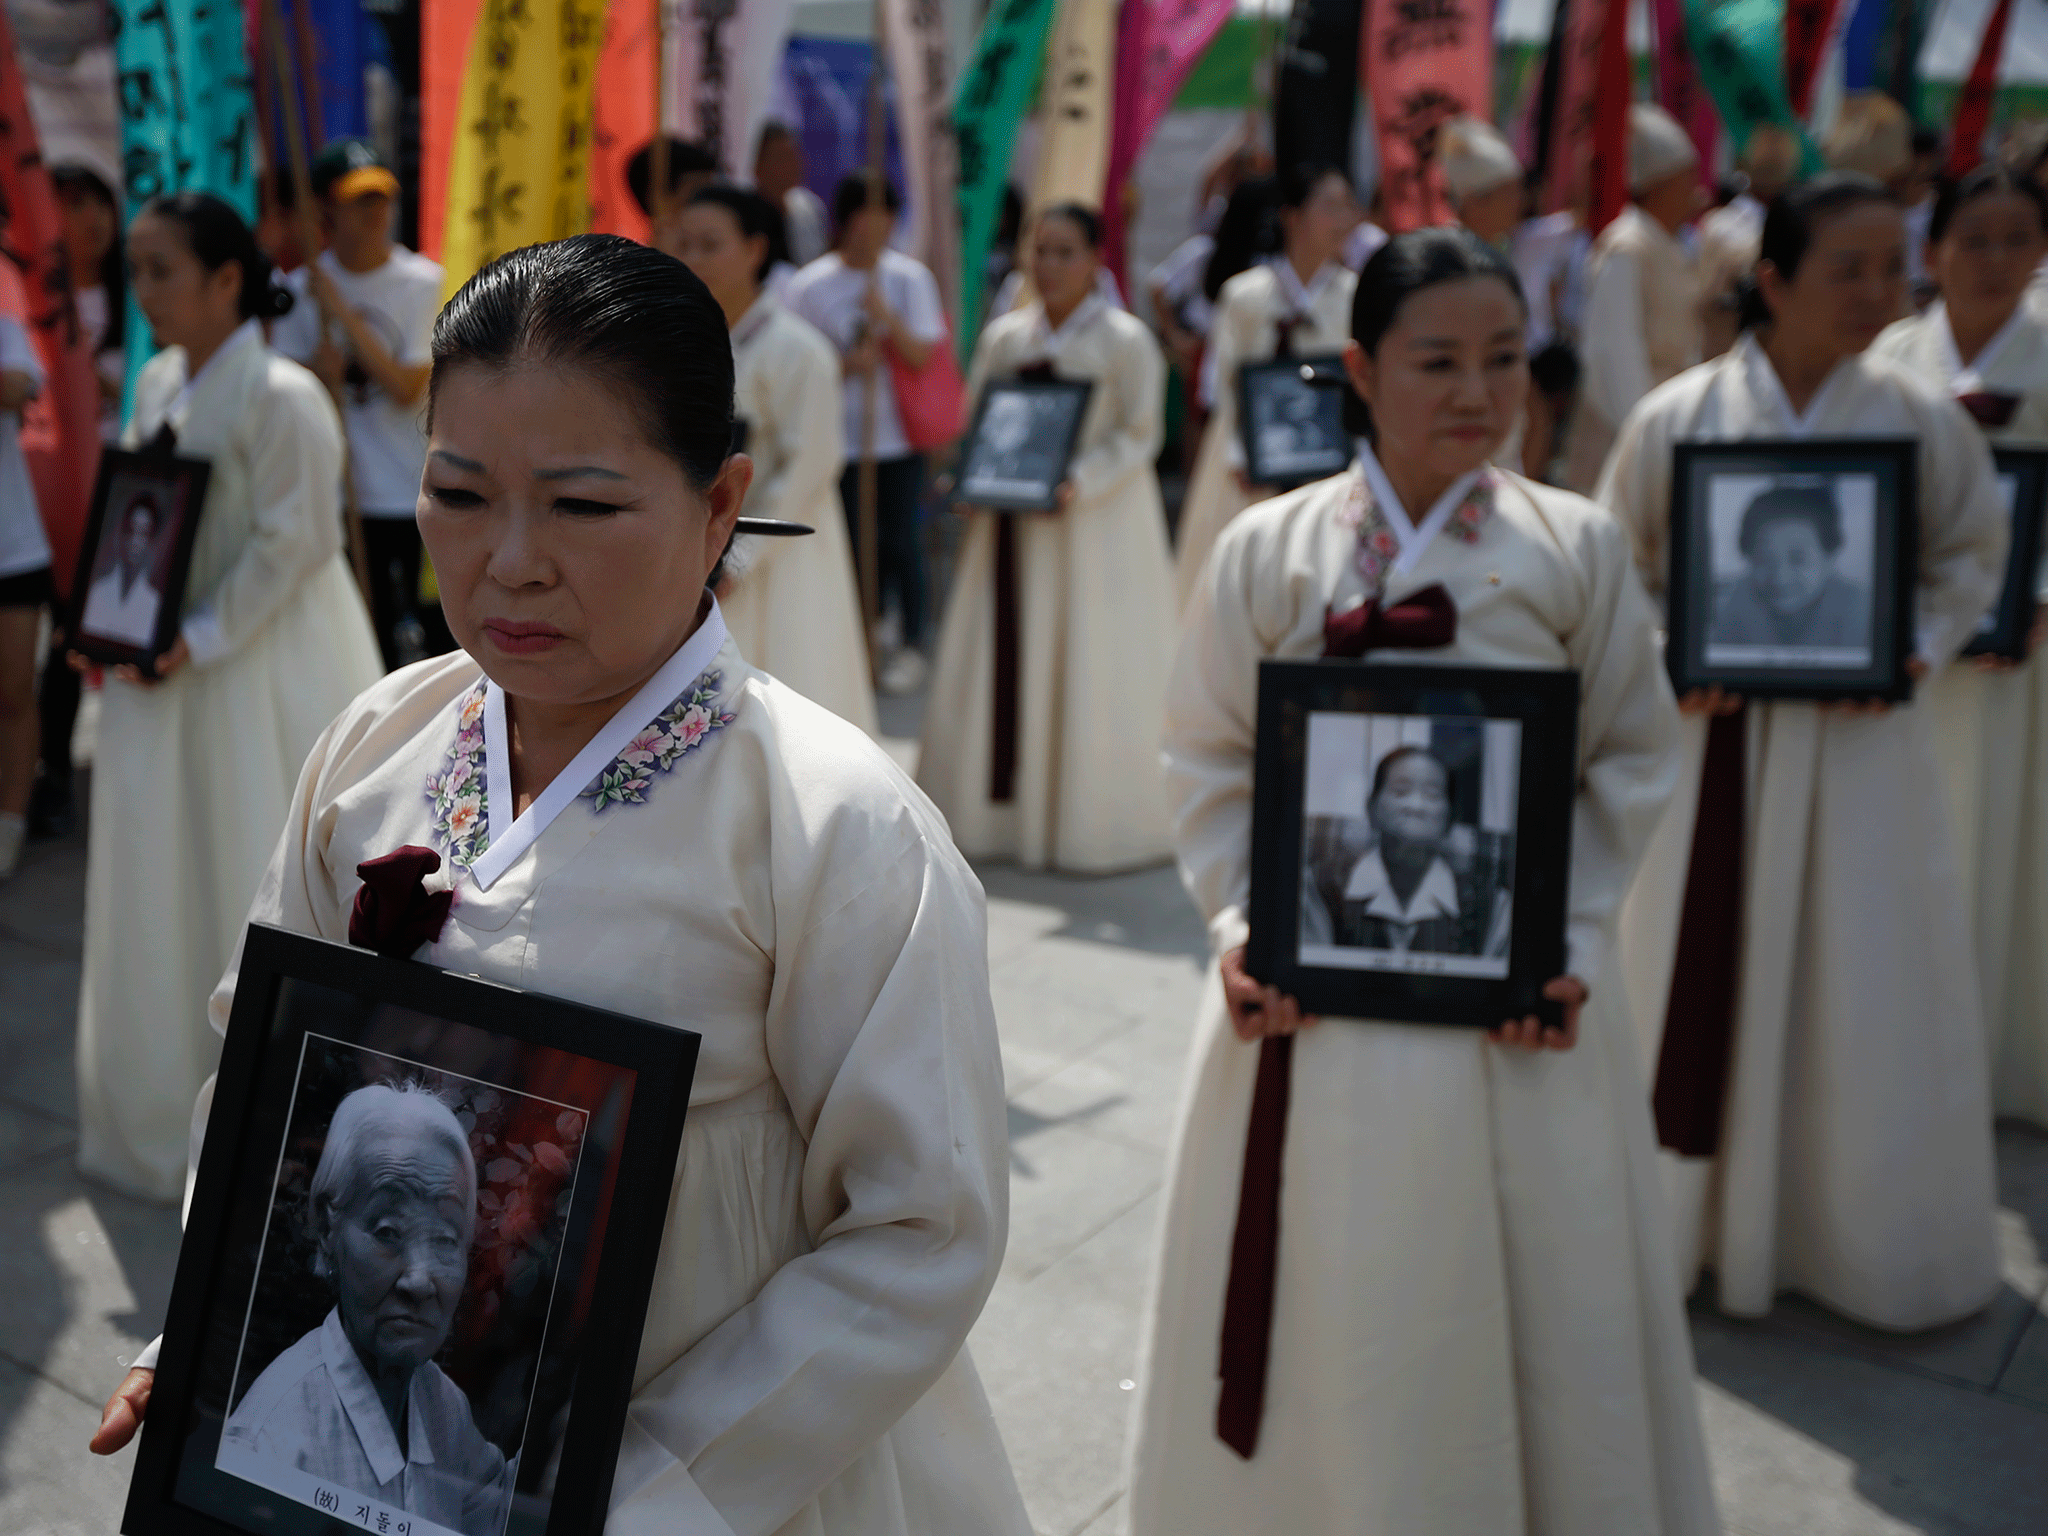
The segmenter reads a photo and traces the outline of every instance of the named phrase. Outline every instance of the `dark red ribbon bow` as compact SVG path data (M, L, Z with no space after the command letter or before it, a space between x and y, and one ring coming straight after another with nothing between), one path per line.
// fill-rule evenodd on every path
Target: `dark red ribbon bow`
M1976 391L1957 397L1958 402L1983 428L1992 429L2001 428L2009 424L2016 412L2021 398L2018 394L1988 391Z
M1370 650L1394 648L1425 649L1453 644L1457 634L1458 612L1454 602L1442 584L1432 584L1394 604L1383 606L1375 599L1345 613L1329 613L1324 626L1325 657L1358 658Z
M423 879L441 869L441 857L433 849L408 844L394 852L359 864L356 871L364 883L356 895L349 922L349 944L395 958L408 958L423 945L437 940L449 915L455 894L450 890L427 892Z

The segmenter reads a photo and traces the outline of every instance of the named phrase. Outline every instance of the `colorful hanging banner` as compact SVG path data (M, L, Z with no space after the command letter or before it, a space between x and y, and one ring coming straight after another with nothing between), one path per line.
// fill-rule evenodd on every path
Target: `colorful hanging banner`
M1590 202L1592 189L1589 178L1595 119L1594 97L1598 80L1601 38L1613 0L1570 0L1560 56L1558 93L1551 128L1547 205L1554 210Z
M1812 107L1814 90L1833 30L1839 0L1785 0L1784 31L1784 65L1788 100L1794 114L1803 121L1808 117Z
M1109 159L1110 89L1114 73L1113 46L1117 0L1061 0L1044 57L1044 82L1040 105L1041 136L1026 217L1055 202L1076 201L1092 207L1099 202Z
M114 34L122 124L124 194L129 218L151 197L188 188L218 195L252 223L257 210L255 184L256 149L249 60L244 45L242 10L204 0L108 0L108 22ZM131 296L128 326L129 387L152 350L150 330Z
M449 168L443 236L444 298L487 263L513 249L586 231L591 220L587 181L592 129L592 98L604 23L601 0L485 0L472 41Z
M419 215L419 250L439 262L443 256L443 232L448 203L448 175L463 102L464 83L474 31L484 0L423 0L421 17L421 143Z
M1987 21L1978 52L1958 103L1946 173L1952 179L1968 173L1982 157L1983 142L1988 125L2013 0L1998 0Z
M592 231L617 234L646 244L651 238L650 221L630 192L624 171L633 154L654 138L657 91L655 38L660 0L615 0L606 10L605 36L599 57L593 107L589 186Z
M1792 110L1786 93L1783 57L1784 0L1685 0L1686 36L1703 83L1738 153L1746 145L1756 126L1777 124L1798 135L1802 146L1801 176L1814 174L1821 166L1818 150Z
M1712 184L1720 125L1711 100L1700 81L1693 59L1685 41L1682 0L1653 0L1657 53L1657 95L1660 104L1685 128L1698 154L1702 183Z
M953 192L958 180L957 147L954 139L944 6L937 0L878 0L877 8L894 89L895 116L901 143L909 218L908 249L932 271L955 330L959 329L959 241Z
M794 0L685 0L674 0L666 27L671 95L664 117L674 132L705 145L734 180L750 180L758 131L767 116L771 89L791 30Z
M1235 10L1235 0L1125 0L1118 21L1114 110L1108 166L1101 201L1105 228L1104 261L1128 295L1125 205L1126 187L1143 149L1188 76Z
M970 355L981 312L986 264L998 222L1017 125L1036 89L1055 0L995 0L979 31L956 96L953 117L959 160L958 204L960 219L960 324L957 337L961 357Z
M35 342L46 377L41 393L22 407L19 438L53 554L53 577L61 596L70 590L99 458L99 390L93 358L75 311L58 207L29 107L9 15L0 7L0 191L9 215L0 263L11 310Z
M1631 93L1630 62L1626 25L1609 25L1602 35L1594 99L1588 230L1595 238L1622 211L1630 196L1628 172ZM1609 14L1618 21L1625 16L1624 6L1616 5Z
M1424 4L1375 4L1368 7L1361 39L1360 79L1372 102L1381 168L1381 191L1390 228L1396 233L1450 221L1454 218L1435 159L1436 134L1446 121L1467 113L1491 120L1493 48L1491 7L1478 0L1429 0Z

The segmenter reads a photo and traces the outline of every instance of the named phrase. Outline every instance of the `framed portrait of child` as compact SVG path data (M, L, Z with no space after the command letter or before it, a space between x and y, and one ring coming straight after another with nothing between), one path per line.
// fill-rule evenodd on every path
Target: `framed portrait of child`
M1756 698L1902 700L1911 697L1917 545L1916 445L1906 438L1679 443L1673 453L1666 665L1679 693L1712 686Z

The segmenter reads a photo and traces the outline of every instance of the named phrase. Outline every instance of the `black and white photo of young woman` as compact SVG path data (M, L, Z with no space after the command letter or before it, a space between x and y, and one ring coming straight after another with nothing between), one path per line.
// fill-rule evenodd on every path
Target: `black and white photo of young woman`
M1309 715L1303 830L1303 882L1298 945L1301 964L1365 970L1497 978L1508 975L1521 723L1458 717L1319 714Z
M358 1503L405 1518L412 1536L499 1536L506 1528L530 1438L538 1366L588 1117L578 1108L308 1034L216 1463L219 1470L306 1504L348 1516Z
M1714 597L1705 660L1712 666L1869 667L1873 655L1872 604L1876 484L1873 475L1851 473L1778 477L1731 473L1713 478L1707 503Z

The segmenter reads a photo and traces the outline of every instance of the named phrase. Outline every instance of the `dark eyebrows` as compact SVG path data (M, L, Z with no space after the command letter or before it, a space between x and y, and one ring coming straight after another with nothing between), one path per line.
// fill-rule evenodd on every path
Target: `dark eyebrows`
M594 478L618 481L626 481L629 477L616 471L593 465L581 465L535 472L535 478L544 482L552 482L577 478Z
M437 448L432 450L430 456L436 459L444 461L453 467L464 472L481 474L486 472L485 465L463 457L446 450Z

